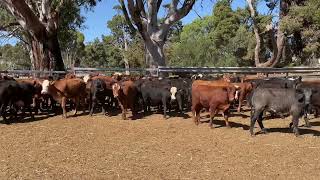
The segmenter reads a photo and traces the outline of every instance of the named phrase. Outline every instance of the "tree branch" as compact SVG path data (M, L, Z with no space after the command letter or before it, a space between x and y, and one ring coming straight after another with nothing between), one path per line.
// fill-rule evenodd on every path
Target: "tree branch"
M157 4L158 6L157 1L158 0L148 0L148 21L149 27L147 28L153 28L157 26L158 26L157 17L158 12L157 9L158 11Z
M4 3L9 12L17 18L17 20L22 27L24 29L29 31L36 37L44 37L40 35L43 31L45 27L44 26L30 8L25 2L24 0L4 0L5 3Z
M179 0L173 0L170 6L169 14L168 15L163 24L162 24L160 29L164 32L166 32L169 30L170 26L184 17L189 13L193 6L195 2L195 0L185 0L181 8L179 9L177 9L177 6L179 2Z
M148 37L145 33L147 32L147 23L143 18L141 15L139 7L135 6L133 0L128 0L128 9L132 19L140 33L143 39L149 38Z
M119 0L120 5L124 16L127 23L130 29L130 30L132 33L136 31L136 29L133 25L131 21L126 7L124 3L124 0Z
M136 3L142 17L145 18L146 18L146 14L143 1L141 0L136 0Z
M158 0L157 3L157 12L158 12L161 6L162 2L162 0Z
M0 25L0 31L6 31L8 28L20 25L18 22L14 22L4 25Z

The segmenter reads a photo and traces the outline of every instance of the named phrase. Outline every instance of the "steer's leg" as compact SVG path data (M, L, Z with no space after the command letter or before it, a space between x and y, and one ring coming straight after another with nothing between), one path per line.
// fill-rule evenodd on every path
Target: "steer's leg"
M195 124L198 125L199 125L200 121L200 107L197 105L193 105L192 108L192 114L194 121Z
M230 105L225 105L227 106L223 107L222 112L223 118L224 116L225 123L227 128L231 128L231 127L228 120L229 111Z
M32 120L35 120L32 110L31 106L30 105L30 104L25 105L27 106L27 110L29 111L29 114Z
M75 104L75 108L73 116L76 116L78 108L79 108L80 97L76 97L74 98Z
M238 102L239 100L239 106L238 104L237 112L240 113L241 111L242 102L244 98L244 93L242 92L240 92L239 98Z
M311 128L309 127L311 127L308 116L308 113L310 113L311 106L310 108L311 105L308 105L304 110L304 115L305 127Z
M128 119L126 117L126 113L127 105L125 101L124 102L120 102L119 100L119 102L122 112L122 119L124 120Z
M3 105L2 103L0 110L0 114L3 118L3 120L5 124L9 124L9 123L6 117L6 111L7 105L5 102Z
M262 119L263 121L263 113L260 113L257 120L262 133L267 133L267 131L263 124Z
M307 112L304 117L305 125L305 127L311 128L311 125L309 121L309 118L307 116Z
M132 113L132 120L135 120L137 116L138 112L137 114L137 110L138 108L134 105L136 105L135 100L131 100L130 103L130 105L129 105L131 109Z
M299 116L295 115L292 115L293 130L294 134L297 136L301 135L299 133L298 125L299 123Z
M213 106L211 107L210 108L210 116L209 127L213 128L213 120L216 113L216 108L217 107Z
M93 114L94 109L96 105L96 99L94 96L91 101L90 109L91 107L89 115L92 116Z
M222 112L222 114L225 120L226 126L227 128L231 128L231 127L228 121L228 113L229 115L228 111L224 111L226 112Z
M164 119L167 119L167 103L165 98L163 98L162 101L163 106L164 116L163 114Z
M61 101L61 105L63 112L63 116L62 114L63 118L67 118L66 107L66 97L62 97Z
M257 108L257 109L254 110L253 116L251 116L250 131L251 136L254 136L254 127L255 123L259 117L262 112L263 115L263 110L261 110Z

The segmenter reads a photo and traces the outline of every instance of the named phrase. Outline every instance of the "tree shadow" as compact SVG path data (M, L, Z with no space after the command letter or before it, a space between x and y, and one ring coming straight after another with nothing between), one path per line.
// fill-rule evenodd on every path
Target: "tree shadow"
M320 126L320 122L318 121L314 122L310 122L310 125L313 126Z
M242 128L244 130L249 130L250 126L243 124L231 121L229 121L229 126L230 124L231 128ZM225 121L223 120L213 120L213 124L214 128L219 128L226 127ZM202 120L199 122L204 123L209 123L210 119L205 119L207 120Z
M51 114L42 115L40 116L38 115L33 118L29 116L23 117L18 116L15 118L11 119L7 119L7 122L9 122L9 124L13 124L26 123L35 122L47 119L51 117L53 117L57 116L57 115L53 113ZM3 121L4 120L0 121L1 124L7 124Z
M250 116L245 114L239 113L231 113L230 112L229 117L236 117L240 116L242 118L250 118Z
M183 113L175 111L174 112L170 112L166 114L170 116L168 117L180 117L184 119L187 119L192 117L186 113L183 112Z
M314 136L320 136L320 131L315 130L306 128L299 128L299 131L300 135L305 135L310 134ZM292 129L288 127L289 128L268 128L267 131L269 133L288 133L293 134L293 133ZM260 134L263 132L259 131L261 132L257 132L256 134Z

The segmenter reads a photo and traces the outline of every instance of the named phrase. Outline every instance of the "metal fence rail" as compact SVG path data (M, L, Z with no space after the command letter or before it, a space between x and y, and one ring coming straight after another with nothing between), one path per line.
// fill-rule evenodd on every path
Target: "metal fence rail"
M300 67L280 68L271 68L251 67L159 67L159 73L213 73L211 74L220 73L237 73L241 74L260 73L310 73L320 73L320 68L314 67Z
M77 67L73 69L65 71L46 71L24 70L12 70L0 71L0 73L6 74L28 76L39 75L37 76L50 75L61 75L69 73L73 73L79 76L84 74L88 74L93 72L97 72L106 74L116 72L124 72L128 71L131 73L136 73L145 74L152 71L152 74L174 73L175 74L194 74L198 73L209 74L220 74L227 73L246 74L250 74L263 73L267 75L270 74L287 74L285 75L292 74L309 74L320 75L320 67L298 67L276 68L271 68L249 67L158 67L157 69L143 68L132 68L128 69L122 68L81 68Z

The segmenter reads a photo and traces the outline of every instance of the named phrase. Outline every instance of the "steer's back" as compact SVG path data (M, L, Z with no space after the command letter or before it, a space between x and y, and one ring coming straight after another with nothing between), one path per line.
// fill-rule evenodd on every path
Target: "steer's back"
M263 107L276 111L288 111L291 107L296 101L295 91L294 89L276 88L257 88L253 93L251 101L252 103L253 108L256 109L263 108Z
M86 91L86 84L80 79L62 79L57 81L56 81L54 85L58 90L64 94L64 96L68 97L68 98L80 96L84 96Z

